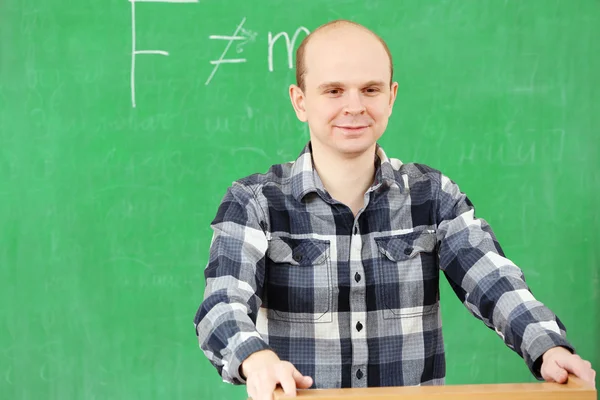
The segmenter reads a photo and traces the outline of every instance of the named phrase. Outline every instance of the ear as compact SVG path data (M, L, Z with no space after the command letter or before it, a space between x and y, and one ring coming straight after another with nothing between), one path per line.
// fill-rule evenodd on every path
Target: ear
M296 85L292 84L289 88L289 93L291 102L293 106L298 119L302 122L307 122L307 119L305 103L305 96L301 89Z
M390 89L389 109L389 112L388 116L391 116L396 97L397 96L398 82L393 82Z

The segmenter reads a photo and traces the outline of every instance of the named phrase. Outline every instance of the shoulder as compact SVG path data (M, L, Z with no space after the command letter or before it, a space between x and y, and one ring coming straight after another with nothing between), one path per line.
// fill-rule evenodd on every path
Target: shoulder
M288 162L284 163L272 165L267 171L260 173L256 173L237 179L228 187L226 196L230 197L239 203L244 204L248 206L252 204L256 206L258 205L267 206L264 202L264 193L274 190L279 196L289 194L291 190L291 186L292 169L295 162Z
M262 194L267 186L271 185L282 186L291 186L286 184L291 174L291 169L294 163L287 163L272 165L265 173L256 173L237 179L228 187L219 207L216 218L213 223L240 218L239 223L245 223L245 219L248 215L252 214L259 218L263 218L268 208L268 204L264 202L264 197Z
M436 197L445 192L449 193L454 196L458 196L461 191L457 184L443 172L424 163L402 163L399 159L390 158L389 163L393 172L393 181L401 188L407 189L412 195L421 196L431 196Z
M399 160L391 157L389 160L394 172L394 180L398 183L408 183L409 187L419 183L428 182L439 185L447 178L445 176L441 171L426 164L413 162L414 163L403 163Z
M267 171L260 173L255 173L239 179L233 182L233 186L239 186L251 189L254 191L268 185L272 185L279 186L288 184L291 178L294 162L286 162L288 163L274 164Z

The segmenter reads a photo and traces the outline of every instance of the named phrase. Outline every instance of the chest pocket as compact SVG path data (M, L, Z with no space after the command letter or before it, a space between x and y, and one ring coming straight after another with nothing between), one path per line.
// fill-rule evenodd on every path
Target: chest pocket
M279 237L270 239L266 261L266 302L268 318L291 322L331 322L332 291L331 284L331 267L329 254L330 248L329 241L314 239L297 239Z
M433 312L437 309L439 297L439 278L438 259L436 249L437 238L435 232L427 231L416 231L405 234L374 238L380 254L375 261L377 269L377 294L379 304L384 304L386 311L383 315L387 318L395 318L419 316Z

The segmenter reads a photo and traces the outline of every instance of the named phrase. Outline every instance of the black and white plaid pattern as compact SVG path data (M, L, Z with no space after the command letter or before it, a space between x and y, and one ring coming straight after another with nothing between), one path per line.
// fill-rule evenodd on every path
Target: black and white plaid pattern
M521 270L505 257L487 221L475 217L473 205L453 181L436 170L421 164L402 164L398 159L388 159L381 147L377 146L375 182L364 196L365 206L356 218L348 207L336 201L327 193L314 168L309 143L295 162L275 165L265 174L255 174L235 182L227 191L212 225L214 233L210 249L210 259L205 271L206 286L203 300L194 321L201 348L226 382L240 384L245 382L239 371L240 363L252 353L264 349L272 349L281 359L290 361L303 374L314 378L313 388L399 386L444 384L445 361L440 314L438 281L442 270L457 295L471 313L497 332L508 346L522 356L535 376L541 378L534 363L547 349L559 345L575 350L566 340L565 327L551 311L533 297L526 284Z

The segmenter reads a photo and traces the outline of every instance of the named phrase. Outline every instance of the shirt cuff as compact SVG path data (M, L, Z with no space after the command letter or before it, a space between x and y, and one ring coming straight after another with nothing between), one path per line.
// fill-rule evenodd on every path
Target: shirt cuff
M241 363L252 354L259 351L267 349L273 351L271 347L263 340L257 337L251 337L239 346L230 357L230 361L228 367L226 368L227 372L226 377L223 378L227 382L238 385L245 384L246 380L241 373Z
M545 352L555 347L564 347L572 353L575 354L575 348L562 336L554 332L550 332L539 336L533 340L528 349L525 360L530 370L536 379L542 381L544 380L541 374L542 357Z

